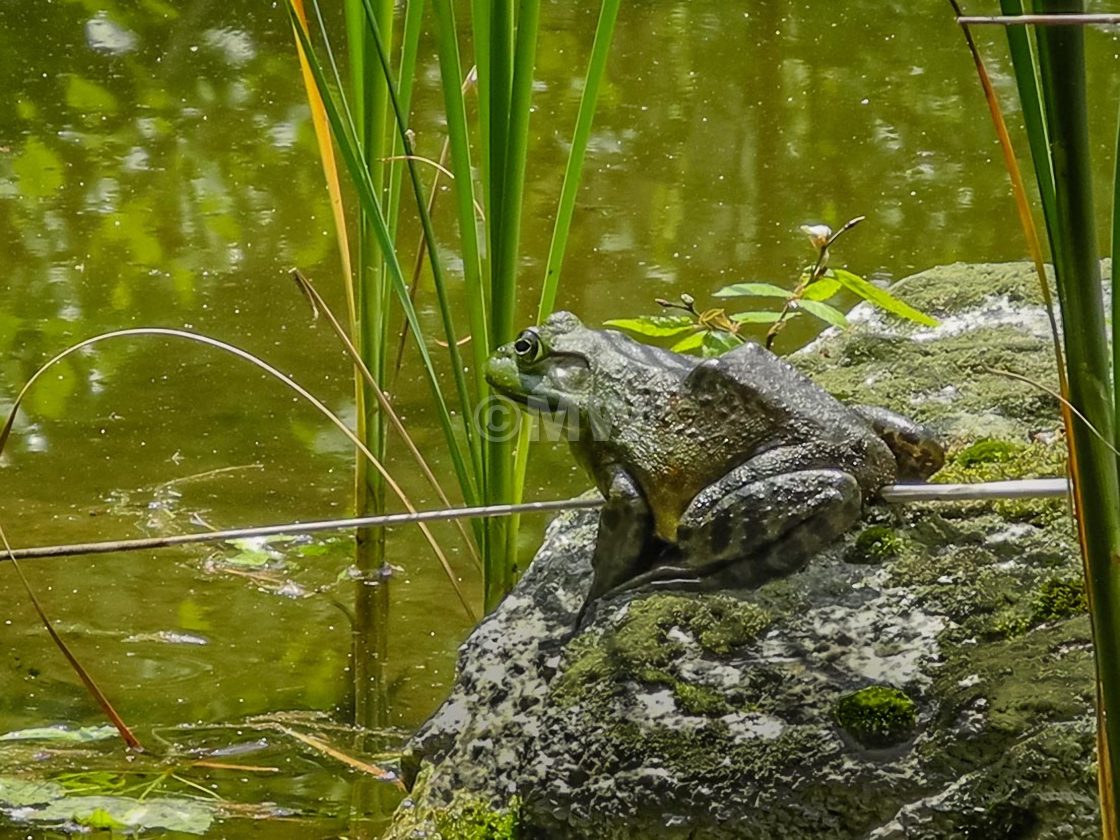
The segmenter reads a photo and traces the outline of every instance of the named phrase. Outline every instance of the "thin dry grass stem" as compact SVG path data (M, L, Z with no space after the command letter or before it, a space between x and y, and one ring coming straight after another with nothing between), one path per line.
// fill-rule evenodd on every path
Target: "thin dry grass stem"
M1055 311L1041 244L1033 217L1030 202L999 100L978 48L967 25L962 25L962 31L975 65L1010 180L1018 216L1038 278L1054 346L1061 394L1068 394L1065 365ZM949 0L959 22L963 21L961 8L957 0Z
M379 386L344 329L310 280L297 269L291 269L291 276L318 312L326 318L332 330L343 345L354 366L376 397L381 408L403 441L429 483L438 495L441 502L447 507L452 507L449 498L397 414L384 392ZM477 567L481 570L481 562L474 545L460 519L456 523L466 547Z
M104 713L114 726L129 749L138 752L145 752L142 745L85 668L79 661L56 630L37 597L13 553L4 529L0 525L0 539L7 557L15 569L28 598L43 625L57 648L61 652Z
M445 136L441 149L436 173L433 179L426 204L427 214L431 216L435 207L441 173L445 173L454 180L454 174L446 168L450 153L451 141L450 136ZM427 238L421 233L417 247L409 287L409 300L415 306L424 259L427 253ZM410 330L407 318L401 326L391 382L395 382L400 373L407 340ZM477 82L477 70L473 66L459 88L465 95ZM473 206L480 219L485 219L485 214L478 201L474 199ZM459 341L460 346L470 337ZM436 341L443 346L447 344Z
M19 560L112 553L283 535L302 535L327 531L405 525L427 522L524 514L598 508L604 503L598 498L576 498L572 499L442 509L290 523L153 537L13 549L12 554ZM259 573L226 569L226 573L260 577ZM7 559L0 553L0 563Z
M1061 14L1057 15L1035 14L1006 16L968 16L958 15L958 23L963 26L978 25L998 25L1002 26L1015 25L1053 26L1120 25L1120 14Z
M39 377L59 361L85 348L107 340L127 337L158 336L186 340L220 350L251 364L288 387L313 406L350 440L378 471L409 512L415 513L416 509L407 495L381 462L349 427L320 400L292 379L261 359L242 349L205 335L170 328L142 327L114 331L99 334L70 346L57 354L41 366L24 385L14 400L5 425L0 431L0 452L1 454L13 427L15 419L23 399ZM442 549L426 525L420 524L420 529L434 552L466 613L472 621L477 620L474 611L467 600Z
M1096 437L1111 451L1120 458L1120 452L1088 419L1083 413L1079 410L1065 397L1060 393L1026 376L1009 371L987 367L985 368L988 372L1028 384L1052 397L1060 403L1064 410L1070 412L1083 422L1089 431Z
M233 764L226 763L209 760L197 760L190 762L190 767L199 767L208 769L223 770L239 772L272 773L276 773L280 772L280 768L272 766Z
M456 177L449 169L447 169L442 156L439 162L423 156L414 154L408 155L400 154L402 155L394 155L381 158L382 162L399 161L406 161L410 160L425 163L436 169L443 175L452 180Z
M349 755L314 737L297 731L281 724L274 724L277 730L315 750L336 760L357 771L371 775L381 780L393 783L398 788L404 791L404 785L396 775L384 769Z
M479 518L571 510L592 510L603 506L602 498L573 498L559 500L420 511L416 513L400 513L351 518L288 523L157 537L29 547L12 549L12 555L19 560L29 560L135 551L281 535L302 535L327 531L406 525L420 522L447 521L463 518ZM919 484L887 485L880 489L880 495L890 501L945 501L957 499L963 493L972 493L974 498L996 499L1001 498L1046 497L1063 494L1056 486L1040 480L1033 488L1019 481L988 482L979 484ZM277 581L275 577L230 568L225 573L260 580ZM7 558L0 554L0 563Z

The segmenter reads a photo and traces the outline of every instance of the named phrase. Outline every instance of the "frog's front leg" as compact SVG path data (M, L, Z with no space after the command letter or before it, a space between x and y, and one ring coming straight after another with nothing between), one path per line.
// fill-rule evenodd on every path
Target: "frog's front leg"
M653 539L654 526L652 512L635 479L620 466L610 465L605 503L599 514L598 531L593 558L593 580L587 598L588 603L637 575L648 565L648 549Z

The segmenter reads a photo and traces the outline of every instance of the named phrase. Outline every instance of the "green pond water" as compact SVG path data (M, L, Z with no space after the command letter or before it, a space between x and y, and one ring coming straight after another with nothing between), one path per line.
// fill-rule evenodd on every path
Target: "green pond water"
M353 414L349 365L324 325L313 323L286 270L298 264L336 305L342 300L329 210L283 4L244 0L38 0L0 5L0 256L0 407L5 413L23 381L54 351L100 331L144 325L188 328L245 347L287 372L349 419ZM811 253L798 225L869 217L838 246L835 261L884 282L942 262L1019 259L1024 253L998 150L970 60L946 5L891 2L645 0L624 5L586 168L558 303L590 322L657 311L653 299L693 293L703 305L719 286L743 279L789 284ZM180 775L234 803L271 802L291 823L261 823L227 805L213 831L225 836L376 834L400 795L391 785L366 778L277 728L310 733L349 750L354 734L334 727L332 714L347 703L348 620L350 541L344 533L269 546L267 556L224 545L32 562L26 572L60 630L147 743L179 751L243 747L222 761L276 767L278 774L185 768ZM317 414L259 372L210 350L169 340L128 339L73 356L31 392L0 465L0 521L14 546L140 536L348 515L352 479L351 446ZM362 745L364 757L396 747L440 702L452 676L455 650L471 626L415 529L393 529L387 539L393 577L389 677L393 731ZM524 226L523 313L531 313L598 4L552 1L544 5ZM100 714L38 624L10 566L4 564L0 628L0 733L52 725L97 726ZM96 741L57 756L49 742L0 743L0 778L46 763L42 776L91 767L103 789L124 769L151 774L159 758L127 762L113 741ZM1097 31L1090 38L1094 72L1094 139L1103 152L1114 144L1116 41ZM586 488L561 444L539 444L531 464L527 498L561 498ZM412 353L394 398L422 448L441 464L439 436ZM414 127L420 152L435 156L442 140L434 52L426 41ZM998 33L982 33L996 83L1010 109L1013 90ZM422 508L439 504L401 457L403 484ZM451 555L470 597L479 599L480 578L461 550ZM527 562L546 520L526 518L522 548ZM435 221L445 240L453 242L452 202L444 201ZM811 336L815 327L803 323L782 335L785 351ZM421 316L435 324L429 290L421 296ZM172 779L159 793L199 793ZM0 815L0 833L28 833Z

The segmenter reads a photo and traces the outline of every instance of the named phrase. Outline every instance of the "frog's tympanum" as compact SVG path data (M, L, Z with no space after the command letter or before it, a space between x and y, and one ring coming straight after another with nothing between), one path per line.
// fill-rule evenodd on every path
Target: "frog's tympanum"
M588 329L573 314L560 311L497 350L488 363L487 379L497 390L520 403L577 422L571 448L607 500L600 515L588 603L607 594L646 585L700 589L750 587L800 568L813 554L850 528L860 518L863 502L897 479L924 479L941 466L944 451L919 425L884 409L844 405L785 362L755 343L747 343L718 358L703 360L639 343L617 332Z

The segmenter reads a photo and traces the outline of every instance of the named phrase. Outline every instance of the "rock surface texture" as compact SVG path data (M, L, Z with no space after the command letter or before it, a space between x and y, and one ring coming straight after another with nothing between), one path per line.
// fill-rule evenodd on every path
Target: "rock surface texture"
M1095 811L1093 665L1079 562L1066 502L1053 500L870 507L863 525L800 572L753 590L715 595L637 593L600 604L584 632L568 639L589 582L595 513L559 516L518 587L463 645L452 695L412 740L406 766L414 794L401 808L388 837L703 838L866 838L870 840L1085 838L1099 836ZM957 481L1064 474L1064 450L1055 403L1045 392L999 373L1007 370L1054 388L1053 357L1035 280L1026 265L943 266L906 279L893 291L941 320L939 328L918 329L860 307L853 330L820 339L795 357L799 367L844 401L884 405L934 426L951 446L950 463L934 480Z

